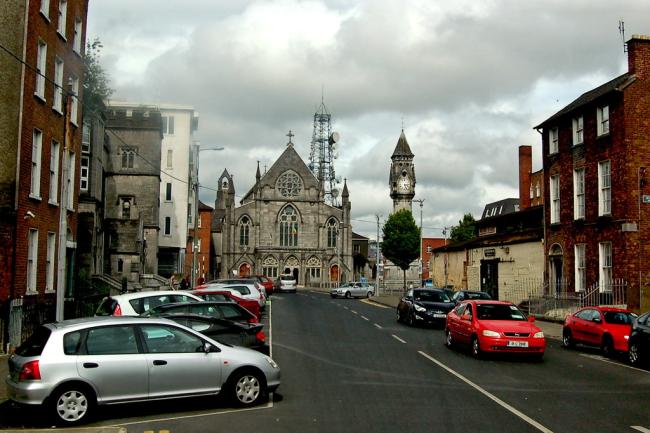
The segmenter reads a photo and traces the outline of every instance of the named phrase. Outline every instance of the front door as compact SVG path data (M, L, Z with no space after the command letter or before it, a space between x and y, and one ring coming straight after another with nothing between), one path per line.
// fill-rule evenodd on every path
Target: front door
M482 260L480 272L481 276L481 291L487 292L495 300L499 299L498 286L498 260Z

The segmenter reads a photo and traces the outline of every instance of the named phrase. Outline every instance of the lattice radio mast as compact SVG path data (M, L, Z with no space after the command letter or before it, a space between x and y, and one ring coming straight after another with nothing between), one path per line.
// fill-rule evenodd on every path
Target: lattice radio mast
M334 160L338 157L337 149L339 138L339 133L331 131L331 116L322 100L314 116L313 137L312 136L309 167L319 181L325 202L333 206L338 206L338 200L339 192L338 185L341 180L335 176Z

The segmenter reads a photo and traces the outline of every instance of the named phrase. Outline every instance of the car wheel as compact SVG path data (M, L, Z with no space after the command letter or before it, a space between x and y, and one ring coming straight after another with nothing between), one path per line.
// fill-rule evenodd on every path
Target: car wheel
M69 426L76 425L89 420L94 410L95 398L94 394L88 387L81 384L71 384L57 389L50 395L50 402L55 420L56 424Z
M472 338L471 347L473 357L477 359L480 359L482 354L480 347L479 341L477 336L473 336Z
M448 328L445 332L445 344L448 348L452 348L453 344L454 344L451 332Z
M230 393L232 394L230 396L234 404L241 407L253 406L259 403L265 394L265 384L262 373L248 370L237 373L232 377Z
M402 319L399 309L397 309L396 312L396 318L397 322L401 322L402 320Z
M629 344L628 355L628 359L630 364L636 366L641 365L640 349L637 342L632 342Z
M565 348L570 349L568 348L573 348L575 344L572 337L571 332L568 328L563 330L562 339L562 346Z
M352 297L350 292L348 290L345 294L345 298L350 299Z
M368 291L367 294L367 296L365 297L370 298L372 296L372 292L370 291Z
M413 314L412 312L408 314L407 318L407 322L409 326L413 327L415 324L414 312Z
M611 336L606 334L603 338L601 346L601 350L604 356L608 358L612 357L614 354L614 349L613 342Z

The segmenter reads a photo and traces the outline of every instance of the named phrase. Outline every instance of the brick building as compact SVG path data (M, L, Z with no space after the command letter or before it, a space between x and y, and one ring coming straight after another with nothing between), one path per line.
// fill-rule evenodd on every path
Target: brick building
M0 52L0 108L2 112L0 123L0 229L0 300L4 305L3 323L12 314L14 328L3 332L5 343L9 337L13 345L30 334L33 326L56 315L57 298L62 311L64 295L71 290L76 240L78 181L81 132L81 99L87 6L88 0L42 1L5 0L0 7L0 43L14 55ZM14 300L11 313L7 304L9 300Z
M212 240L211 232L213 208L199 201L198 206L199 218L197 222L198 239L197 248L197 260L196 279L201 278L205 280L213 279L212 277L211 260ZM194 229L193 226L188 229L184 269L184 276L191 276L191 272L193 264L193 256L192 245L194 237ZM198 284L196 281L192 284Z
M628 42L628 72L584 94L536 127L542 133L545 194L545 254L550 290L554 292L581 292L598 294L599 302L625 304L634 309L648 309L650 305L650 203L650 98L650 36L633 36Z

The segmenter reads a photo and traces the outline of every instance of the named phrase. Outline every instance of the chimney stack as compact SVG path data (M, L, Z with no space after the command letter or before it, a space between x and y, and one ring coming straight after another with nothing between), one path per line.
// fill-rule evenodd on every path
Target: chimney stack
M628 72L634 74L640 79L644 79L650 77L650 36L644 35L633 35L631 39L627 42L628 58Z
M522 210L529 208L531 204L530 190L531 186L532 160L532 146L527 145L519 146L519 208Z

